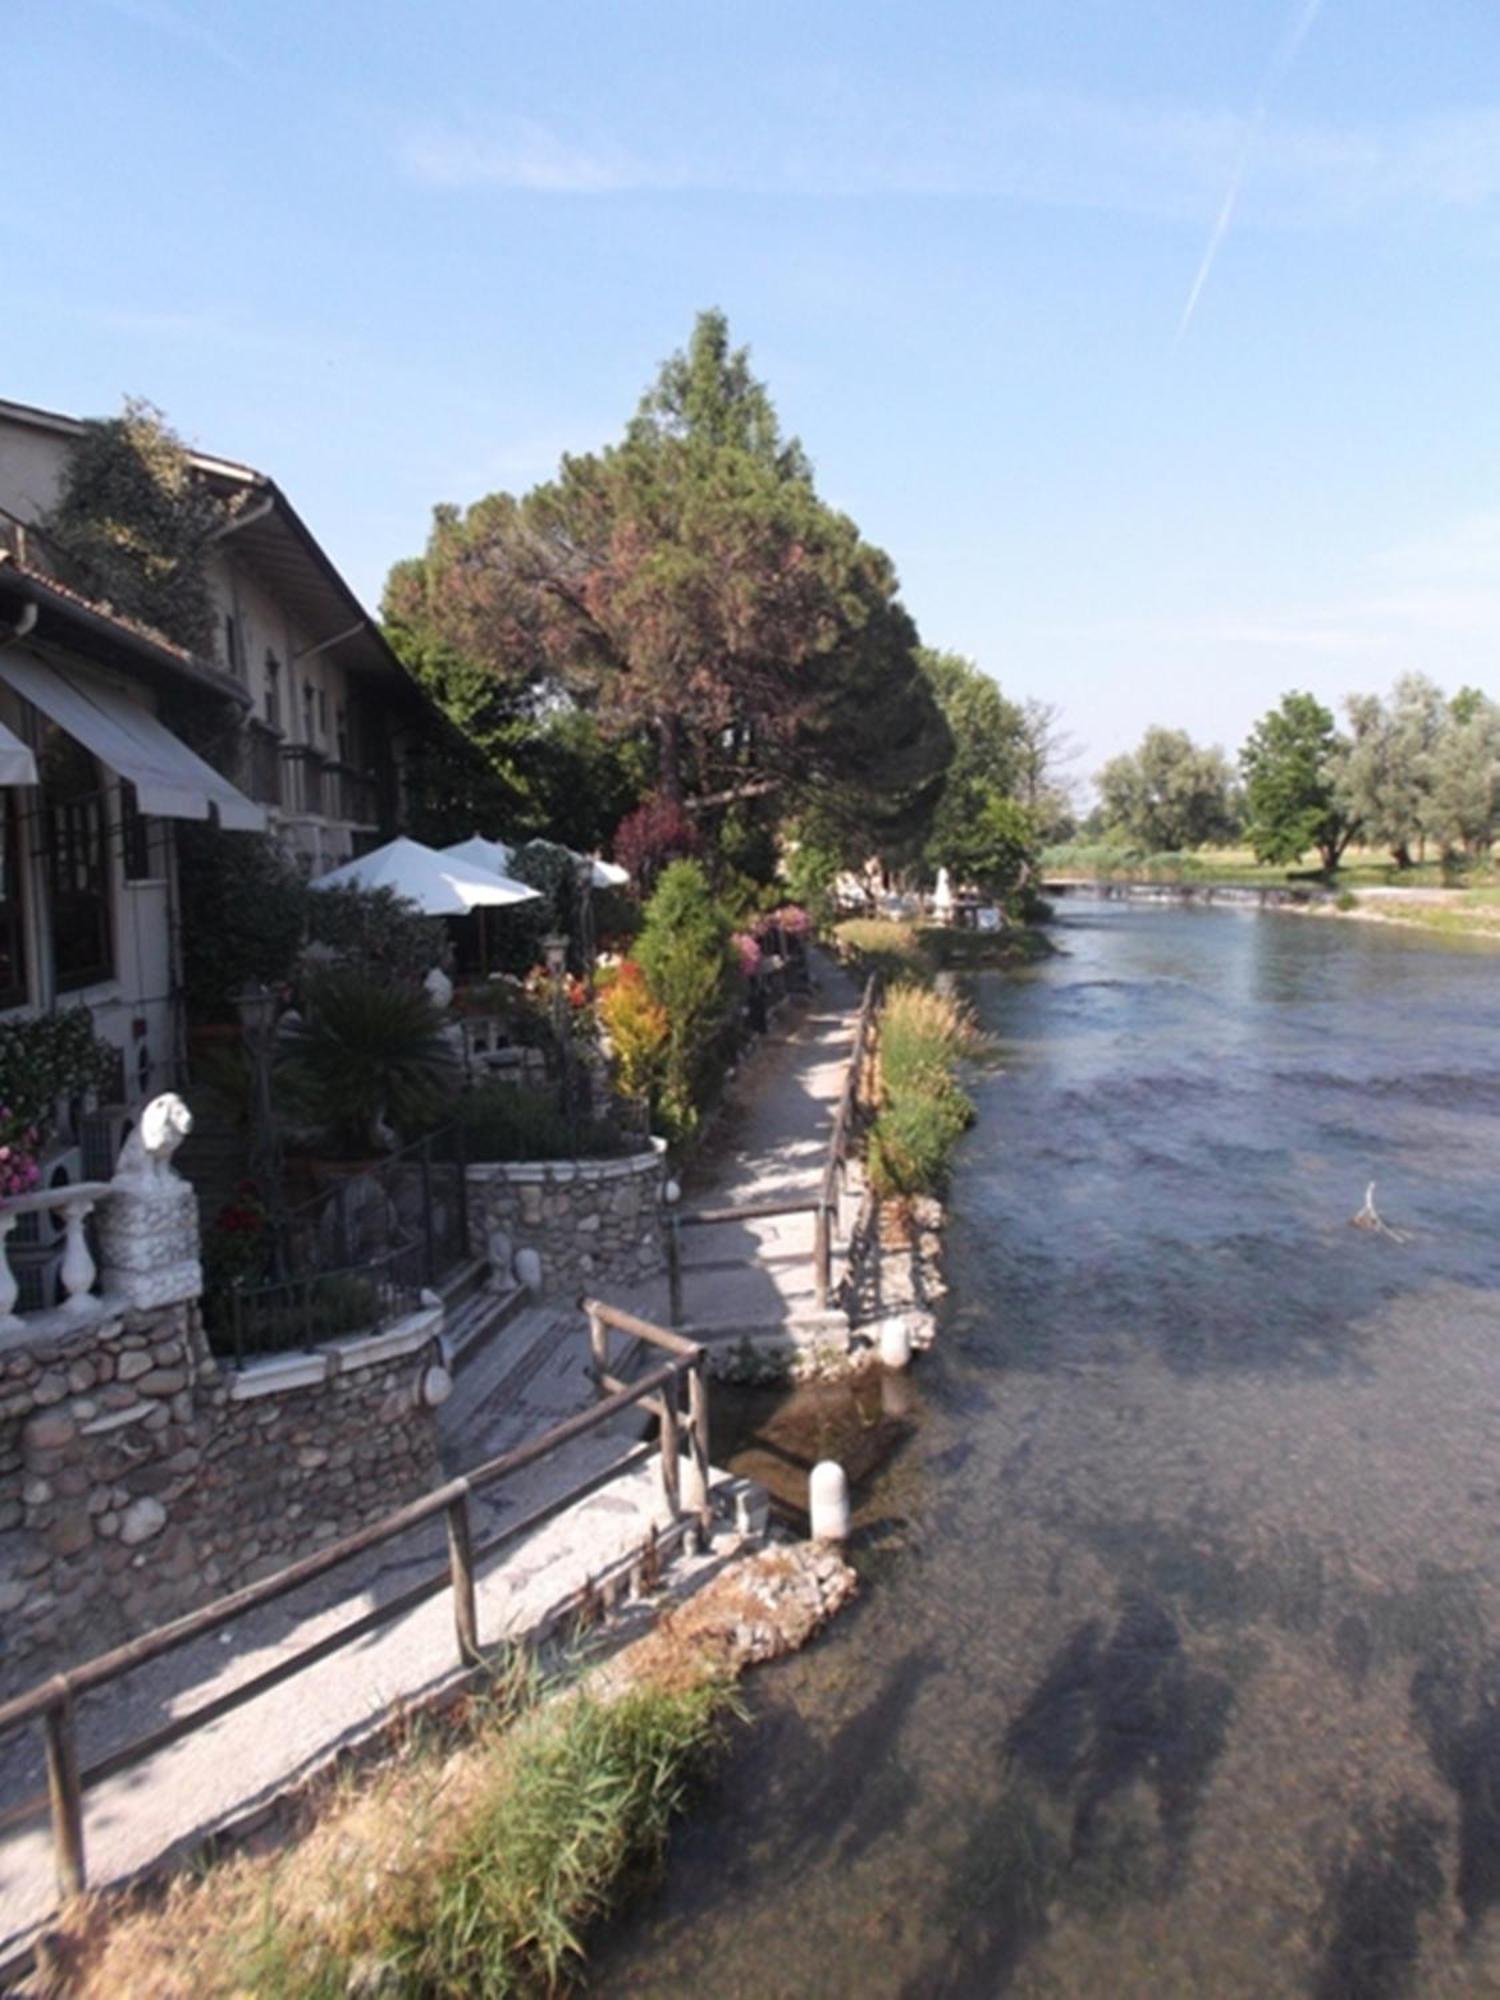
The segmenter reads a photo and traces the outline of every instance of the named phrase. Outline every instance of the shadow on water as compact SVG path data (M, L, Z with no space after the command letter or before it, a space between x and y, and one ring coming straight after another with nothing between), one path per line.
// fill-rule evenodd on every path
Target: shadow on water
M1364 1814L1358 1847L1342 1865L1328 1891L1324 1922L1331 1933L1313 1988L1315 2000L1396 2000L1414 1990L1420 1942L1419 1919L1438 1904L1445 1886L1442 1824L1429 1810L1404 1797L1383 1815Z

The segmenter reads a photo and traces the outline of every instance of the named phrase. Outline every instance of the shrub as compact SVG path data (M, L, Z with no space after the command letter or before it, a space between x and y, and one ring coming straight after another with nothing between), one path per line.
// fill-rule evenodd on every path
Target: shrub
M58 1100L105 1088L113 1076L117 1059L114 1049L95 1035L89 1009L79 1006L45 1016L16 1020L0 1025L0 1106L16 1138L35 1130L37 1143L44 1143Z
M331 957L340 967L374 979L388 979L419 986L432 967L444 965L450 955L443 920L423 915L415 905L389 888L364 889L353 883L309 894L307 901L307 934L309 943Z
M694 861L677 861L665 870L648 906L636 953L652 998L664 1011L669 1025L659 1106L670 1136L684 1136L694 1129L709 1090L711 1057L728 1019L735 987L730 923L716 903L705 870Z
M926 977L930 969L916 924L886 919L850 919L836 925L834 938L841 955L853 961L861 970L877 972L887 979Z
M661 797L653 797L642 802L616 829L613 844L615 858L629 873L642 897L649 894L660 875L671 862L696 855L700 845L698 829L679 804Z
M527 1088L497 1081L479 1085L461 1096L458 1109L468 1159L476 1161L504 1161L615 1157L632 1149L630 1142L606 1120L569 1121L553 1089Z
M313 976L306 985L307 1018L285 1040L281 1073L296 1106L310 1117L341 1156L358 1158L380 1153L389 1144L385 1126L401 1136L437 1117L457 1085L456 1066L438 1014L422 991L381 982L347 970L335 969Z
M1359 898L1355 893L1349 890L1344 890L1339 893L1335 900L1335 908L1341 912L1347 913L1353 911L1359 907Z
M807 909L820 928L826 929L834 920L836 909L834 890L841 864L834 846L822 844L815 836L804 837L798 836L787 857L784 868L785 879L792 898Z
M625 1096L638 1100L654 1101L663 1080L671 1027L666 1011L652 996L640 965L628 959L620 964L602 985L597 1004L598 1015L615 1054L618 1087Z
M937 1192L944 1184L952 1148L973 1119L973 1106L957 1082L958 1063L983 1048L982 1040L967 1010L952 998L907 983L891 990L880 1017L879 1038L881 1107L870 1135L868 1161L871 1184L878 1196L912 1196Z

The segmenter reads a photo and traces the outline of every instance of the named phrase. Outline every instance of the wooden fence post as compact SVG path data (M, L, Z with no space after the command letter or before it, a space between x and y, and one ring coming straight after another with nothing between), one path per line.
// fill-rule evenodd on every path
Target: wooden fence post
M692 1496L698 1512L703 1543L707 1545L711 1533L712 1509L709 1489L710 1471L709 1412L706 1355L700 1353L689 1375L689 1443L695 1491Z
M681 1466L677 1398L677 1382L674 1378L664 1384L660 1399L660 1458L662 1485L670 1516L675 1520L681 1512L680 1485Z
M73 1700L65 1686L58 1700L44 1711L46 1761L58 1886L63 1899L82 1893L86 1885L84 1838Z
M814 1266L815 1302L819 1310L826 1310L831 1286L831 1237L829 1207L825 1197L820 1195L815 1215Z
M450 1572L455 1624L460 1660L463 1665L480 1664L482 1657L478 1640L477 1610L467 1497L465 1491L449 1503L446 1510Z
M591 1356L591 1371L595 1383L596 1397L602 1399L606 1394L604 1379L608 1371L608 1330L603 1320L595 1308L590 1306L587 1310Z
M669 1323L674 1328L681 1326L683 1309L680 1223L674 1211L668 1216L667 1237L667 1253L669 1288Z

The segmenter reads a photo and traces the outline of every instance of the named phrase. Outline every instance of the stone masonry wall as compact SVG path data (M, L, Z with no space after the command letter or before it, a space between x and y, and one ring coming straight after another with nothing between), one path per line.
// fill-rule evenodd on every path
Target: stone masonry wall
M272 1570L416 1497L440 1478L435 1420L420 1391L439 1315L420 1315L388 1332L234 1370L217 1365L204 1343L195 1301L110 1316L74 1331L8 1335L0 1349L0 1688L13 1689L146 1630Z
M467 1172L473 1241L486 1250L493 1270L528 1276L515 1262L519 1253L534 1252L540 1259L542 1288L551 1294L574 1294L607 1277L630 1282L661 1270L664 1260L663 1192L666 1175L665 1147L657 1143L650 1152L612 1160L469 1164Z

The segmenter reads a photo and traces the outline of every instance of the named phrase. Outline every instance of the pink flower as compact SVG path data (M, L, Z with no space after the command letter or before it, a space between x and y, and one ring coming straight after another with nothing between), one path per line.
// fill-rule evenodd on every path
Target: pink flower
M743 932L735 932L730 941L738 956L740 973L747 978L753 977L760 968L762 960L761 946L751 934Z

